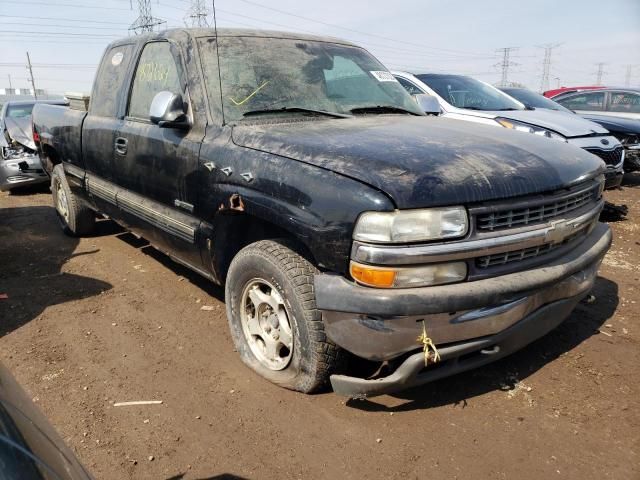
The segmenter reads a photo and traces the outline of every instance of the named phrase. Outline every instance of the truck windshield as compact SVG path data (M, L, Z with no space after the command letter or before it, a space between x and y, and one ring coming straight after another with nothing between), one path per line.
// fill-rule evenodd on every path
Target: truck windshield
M469 77L457 75L427 74L421 74L415 76L436 92L439 96L454 107L466 109L489 111L518 110L524 110L521 105L495 88L489 85Z
M385 113L421 115L419 107L381 63L361 48L322 42L291 39L243 37L220 37L220 79L215 68L215 42L201 42L204 71L209 91L219 91L217 84L221 82L222 100L225 120L233 122L260 112L274 114L283 113L309 115L313 112L339 114L376 114ZM361 110L377 107L392 107L385 110Z

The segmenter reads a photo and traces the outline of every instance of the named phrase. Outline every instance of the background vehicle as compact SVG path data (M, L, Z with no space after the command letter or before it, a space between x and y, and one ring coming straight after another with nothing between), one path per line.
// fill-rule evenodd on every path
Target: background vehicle
M548 90L542 93L544 97L551 98L564 93L585 91L588 90L596 90L601 89L606 87L603 86L580 86L576 87L563 87L555 89Z
M640 89L634 88L620 88L609 87L605 88L601 88L595 91L588 91L568 92L553 96L553 100L559 103L565 107L577 113L584 114L594 114L629 118L631 119L640 120Z
M597 222L601 210L604 166L597 158L569 145L502 129L426 116L393 76L365 50L341 40L280 32L189 29L126 38L108 46L97 73L88 112L38 104L34 111L34 128L39 137L38 149L51 168L53 200L65 231L77 236L91 231L95 212L105 213L184 264L224 287L231 336L244 363L276 384L306 393L319 389L330 379L335 391L350 396L382 394L483 365L515 351L558 325L591 289L599 265L612 240L608 226ZM384 366L373 380L339 374L346 352ZM433 345L443 347L434 359Z
M625 155L623 161L614 165L607 163L612 160L609 156L601 157L607 165L608 176L616 176L621 174L623 170L629 172L639 170L640 145L638 145L640 137L640 122L634 120L617 117L590 115L582 115L583 118L596 123L605 128L620 141L624 148ZM522 103L528 108L545 109L573 114L575 113L554 101L528 89L507 87L501 90Z
M40 162L32 136L31 127L31 115L35 100L28 101L9 101L5 103L0 111L0 190L5 191L29 184L47 183L49 178L42 168ZM43 103L64 105L65 101L48 100Z
M611 188L621 185L623 173L624 149L617 139L599 125L568 113L532 109L490 85L467 76L442 74L420 74L414 75L404 72L392 72L410 94L423 93L435 96L439 101L443 116L451 118L507 128L565 142L584 149L604 160L606 164L611 166L608 172L606 187Z
M88 480L92 478L78 461L73 453L64 443L44 416L35 406L5 367L0 363L0 478L4 480Z

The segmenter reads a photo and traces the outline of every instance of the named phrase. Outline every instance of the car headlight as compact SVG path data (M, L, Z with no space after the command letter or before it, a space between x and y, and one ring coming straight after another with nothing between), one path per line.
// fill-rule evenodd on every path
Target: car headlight
M555 132L540 127L509 119L499 117L495 119L497 123L506 128L533 134L544 137L551 138L565 142L568 140L563 136Z
M468 216L464 207L457 206L455 207L448 207L387 212L366 212L360 215L354 229L353 238L360 241L378 243L403 243L462 237L468 232Z

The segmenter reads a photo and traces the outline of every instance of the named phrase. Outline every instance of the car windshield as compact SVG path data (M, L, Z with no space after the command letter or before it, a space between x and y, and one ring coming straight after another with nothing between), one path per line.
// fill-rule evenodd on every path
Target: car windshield
M525 106L535 108L547 109L572 113L570 110L557 103L556 102L528 89L520 88L506 88L501 90L525 105Z
M32 112L34 104L22 104L20 105L8 105L6 113L6 116L12 118L20 118L29 116Z
M200 39L201 56L209 95L213 92L218 92L217 104L222 99L225 121L232 122L251 117L260 112L308 115L335 114L422 114L417 104L381 63L363 49L338 44L294 39L243 37L221 37L219 46L220 76L218 76L215 43L211 38Z
M444 100L455 107L466 109L489 111L514 110L523 110L523 107L517 102L505 95L497 89L489 85L469 77L456 75L423 74L415 76L437 93Z

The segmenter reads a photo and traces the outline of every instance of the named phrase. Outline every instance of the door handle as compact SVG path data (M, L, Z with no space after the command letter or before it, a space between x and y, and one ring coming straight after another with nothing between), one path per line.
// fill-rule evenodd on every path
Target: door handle
M115 152L121 155L126 155L127 151L128 140L127 139L122 137L118 137L115 141Z

